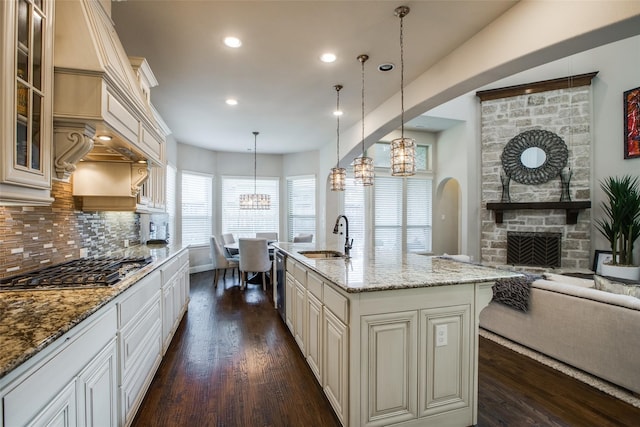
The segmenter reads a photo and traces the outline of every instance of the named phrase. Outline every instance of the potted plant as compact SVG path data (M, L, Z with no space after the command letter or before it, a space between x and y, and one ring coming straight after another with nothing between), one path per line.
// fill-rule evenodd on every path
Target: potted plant
M596 220L596 227L609 242L612 253L612 260L602 265L602 275L635 280L640 280L640 266L633 266L633 245L640 235L640 183L638 178L627 175L620 178L616 177L609 177L601 182L601 187L609 200L601 203L606 217Z

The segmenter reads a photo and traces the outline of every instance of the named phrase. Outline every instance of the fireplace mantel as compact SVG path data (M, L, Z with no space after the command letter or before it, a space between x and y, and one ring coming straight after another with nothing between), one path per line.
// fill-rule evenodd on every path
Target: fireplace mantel
M488 202L486 206L488 210L493 210L495 213L495 223L503 223L503 212L509 210L555 210L560 209L566 211L566 224L576 224L579 211L582 210L591 208L591 201L569 201L567 202L516 202L512 203L492 202Z

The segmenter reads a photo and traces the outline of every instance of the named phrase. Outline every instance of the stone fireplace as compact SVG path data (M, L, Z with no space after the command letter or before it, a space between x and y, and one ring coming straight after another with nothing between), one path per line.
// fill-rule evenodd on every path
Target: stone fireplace
M504 172L501 156L506 145L514 137L526 131L539 129L551 132L559 136L566 145L568 152L567 168L571 168L570 195L572 201L581 201L589 207L590 191L591 141L591 80L596 73L570 77L513 87L477 92L481 102L481 130L482 192L481 215L482 228L481 245L481 259L484 264L498 266L510 266L517 270L541 271L556 268L567 270L590 270L591 220L591 209L581 208L576 214L559 205L562 188L560 176L543 183L532 185L522 184L511 180L509 184L510 207L498 212L487 208L487 203L501 202L503 196L501 176ZM517 253L520 258L509 252L509 236L515 247L522 243L521 236L538 236L538 239L523 239L534 245ZM517 203L536 206L519 209ZM540 236L554 236L550 241Z

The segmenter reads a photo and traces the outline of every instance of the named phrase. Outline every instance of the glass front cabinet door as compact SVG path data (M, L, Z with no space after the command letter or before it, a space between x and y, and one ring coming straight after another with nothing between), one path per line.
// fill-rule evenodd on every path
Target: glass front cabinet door
M52 116L53 38L53 14L54 0L12 0L0 2L0 20L4 29L0 34L0 50L2 57L0 96L2 107L0 111L0 125L2 156L0 164L0 205L46 205L51 203L50 191L51 187Z

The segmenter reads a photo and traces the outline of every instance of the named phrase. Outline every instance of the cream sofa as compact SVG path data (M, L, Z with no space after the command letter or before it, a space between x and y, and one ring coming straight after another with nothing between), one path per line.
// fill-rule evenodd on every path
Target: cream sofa
M640 299L630 296L616 294L594 289L592 280L579 279L558 275L545 275L546 279L539 279L532 282L528 312L519 311L493 300L480 314L480 327L605 380L640 394Z

